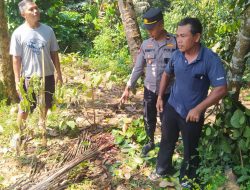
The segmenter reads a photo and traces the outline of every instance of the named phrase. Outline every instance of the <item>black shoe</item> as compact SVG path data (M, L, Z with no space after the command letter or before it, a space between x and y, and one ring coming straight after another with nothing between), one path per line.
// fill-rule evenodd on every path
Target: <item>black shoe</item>
M147 155L149 151L153 150L155 148L155 144L152 142L151 142L147 144L143 147L142 152L142 156L146 156Z
M160 168L162 167L157 166L156 169L156 173L158 173L160 175L172 176L173 175L176 173L176 169L175 171L174 167L169 167L166 169Z

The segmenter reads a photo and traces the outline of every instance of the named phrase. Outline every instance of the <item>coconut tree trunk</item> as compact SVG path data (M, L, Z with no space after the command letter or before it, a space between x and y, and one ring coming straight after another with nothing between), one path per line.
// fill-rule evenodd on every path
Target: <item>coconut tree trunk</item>
M139 29L136 17L132 0L118 0L119 11L120 11L123 24L125 29L126 37L131 55L133 59L133 62L135 62L138 51L142 42L141 34Z
M0 80L2 80L4 84L6 93L9 98L12 102L16 102L17 100L17 95L15 87L14 74L12 66L11 58L9 54L9 37L8 33L7 20L5 15L4 0L0 0L0 76L1 76Z
M250 5L249 3L245 10L243 16L242 24L240 30L238 34L236 46L235 45L234 51L230 65L230 70L228 74L229 82L229 89L235 92L233 97L236 102L239 98L240 90L242 86L242 77L245 70L245 64L246 60L245 57L248 53L250 50Z

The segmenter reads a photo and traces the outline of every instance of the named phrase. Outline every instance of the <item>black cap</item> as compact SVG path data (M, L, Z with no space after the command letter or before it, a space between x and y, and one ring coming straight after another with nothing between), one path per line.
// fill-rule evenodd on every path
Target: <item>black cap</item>
M162 11L158 8L150 8L143 16L144 27L148 30L152 29L156 24L158 22L162 20L163 20L163 16Z

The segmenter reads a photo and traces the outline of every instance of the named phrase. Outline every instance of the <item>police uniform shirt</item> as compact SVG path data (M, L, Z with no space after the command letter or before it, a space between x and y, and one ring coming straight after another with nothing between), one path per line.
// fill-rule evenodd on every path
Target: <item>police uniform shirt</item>
M144 70L144 66L145 68L145 75L144 86L149 90L153 92L158 94L161 77L169 60L170 60L172 54L176 48L176 41L173 35L169 34L168 33L165 40L161 41L157 41L152 38L150 38L144 41L143 42L139 51L139 53L136 59L136 62L134 67L130 78L128 82L127 81L127 86L131 88L134 88L137 80L141 75ZM168 88L166 93L170 92L170 89Z
M216 54L209 49L201 46L199 53L196 60L189 64L185 57L183 53L178 50L175 51L170 60L166 68L165 72L175 75L175 81L172 87L169 100L168 101L171 106L185 119L188 113L188 112L200 103L207 97L208 91L210 85L213 87L223 86L227 84L226 77L226 73L224 69L220 59L217 54Z

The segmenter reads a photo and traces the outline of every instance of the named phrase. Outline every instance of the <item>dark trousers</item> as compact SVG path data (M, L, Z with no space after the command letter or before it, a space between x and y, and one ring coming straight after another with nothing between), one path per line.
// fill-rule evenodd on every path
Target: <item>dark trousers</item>
M156 126L157 118L157 111L156 106L158 95L155 93L149 90L145 87L144 88L144 120L145 130L150 142L154 142L154 135ZM169 96L169 94L166 94L164 97L164 105L167 100ZM162 120L162 116L163 114L161 112L160 117L161 122Z
M48 75L50 76L45 76L45 104L47 109L52 107L53 99L53 95L55 92L55 80L54 75ZM36 107L37 103L37 98L35 93L33 91L32 95L32 99L33 97L34 102L31 102L31 106L30 111L33 112ZM23 89L24 89L26 93L29 87L30 77L26 77L23 85ZM20 102L22 99L22 98L20 94L19 95ZM22 112L26 112L25 111L21 109L21 107L20 106L20 111Z
M184 118L179 115L172 106L167 103L164 109L164 113L162 125L162 133L160 145L160 149L158 153L157 163L156 170L158 174L167 174L170 169L171 171L172 165L172 158L177 140L178 140L180 130L183 139L184 151L184 160L183 160L180 172L180 180L185 176L191 179L196 178L196 170L199 164L199 160L198 153L197 149L200 136L201 136L202 126L204 122L204 117L200 118L200 122L186 122Z

